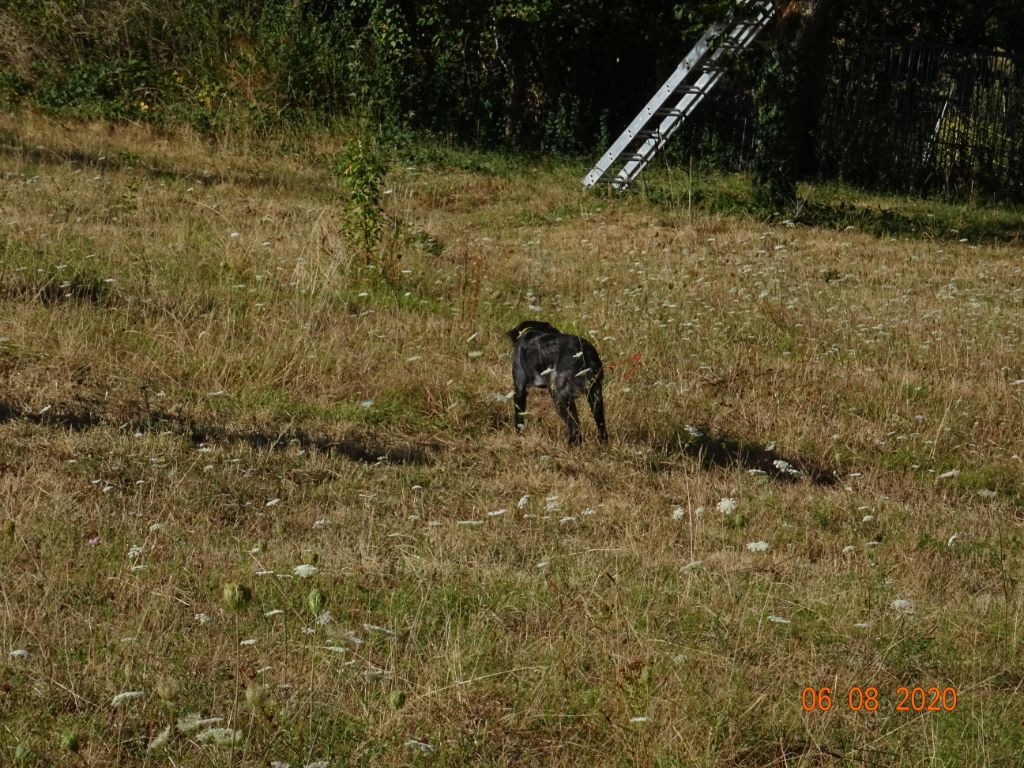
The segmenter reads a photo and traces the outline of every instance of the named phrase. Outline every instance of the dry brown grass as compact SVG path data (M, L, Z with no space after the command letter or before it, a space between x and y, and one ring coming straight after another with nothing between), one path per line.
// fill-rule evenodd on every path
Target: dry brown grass
M0 562L0 760L23 764L267 764L599 765L1006 765L1022 752L1021 419L1024 275L1018 247L892 238L673 210L636 197L615 201L582 190L574 166L473 167L456 153L399 164L389 178L388 213L402 223L395 285L348 251L339 233L343 202L325 168L338 139L309 135L301 156L246 141L212 148L189 136L107 125L61 125L27 114L1 118L0 267ZM553 409L534 393L526 436L512 435L505 328L533 314L594 339L607 364L642 357L608 371L609 445L566 449ZM794 465L838 472L835 484L771 481L730 460L770 441ZM172 728L165 746L147 750L151 739L191 711L243 732L234 751ZM896 712L898 686L955 687L960 697L955 712ZM221 604L222 584L248 583L255 599L237 618ZM828 714L802 712L805 686L834 688L836 703ZM854 686L879 688L878 713L850 712L845 693ZM331 621L318 625L305 603L312 585L325 593ZM687 425L709 434L702 467ZM318 573L306 581L291 572L315 554ZM80 736L78 758L61 751L61 733ZM142 697L111 705L121 691L143 691Z

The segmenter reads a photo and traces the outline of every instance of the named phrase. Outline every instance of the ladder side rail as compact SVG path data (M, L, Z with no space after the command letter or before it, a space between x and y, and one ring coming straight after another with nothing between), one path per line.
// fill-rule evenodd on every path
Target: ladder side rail
M664 118L656 130L656 135L647 139L636 152L634 157L625 163L612 184L617 188L623 188L633 181L646 166L653 155L663 147L682 123L696 108L721 77L723 73L720 69L704 72L694 85L693 89L686 92L676 106L672 108L672 113Z
M650 119L676 91L692 70L711 50L711 41L723 32L724 26L719 23L710 27L666 81L605 153L591 171L584 177L583 184L588 187L596 183L644 127Z
M757 13L754 17L713 24L691 50L670 77L583 180L585 186L590 187L600 179L641 133L649 134L618 171L612 185L620 189L629 185L642 171L656 152L662 148L671 136L713 88L723 74L722 68L714 66L727 50L744 51L775 15L772 0L763 0L748 4L746 10ZM703 70L695 83L684 90L681 86L694 69ZM662 108L673 96L682 94L677 104L667 110ZM655 128L646 128L658 115L665 115Z
M629 185L642 171L656 152L660 150L683 122L696 108L717 83L724 72L719 68L704 71L693 86L683 93L682 97L661 122L656 130L656 135L647 139L630 160L625 163L613 182L613 186L620 189ZM744 21L736 24L728 34L726 40L710 53L704 65L717 63L730 43L746 49L771 18L769 17L759 18L757 25Z

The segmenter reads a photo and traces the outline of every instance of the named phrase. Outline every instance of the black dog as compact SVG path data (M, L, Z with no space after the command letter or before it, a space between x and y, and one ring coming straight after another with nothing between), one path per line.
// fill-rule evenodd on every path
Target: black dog
M579 336L564 334L548 323L536 321L524 321L506 333L514 344L513 365L515 425L518 432L523 429L528 387L549 388L559 414L566 426L569 444L574 445L580 443L579 418L574 399L585 393L602 442L607 441L602 392L603 368L598 353L592 344Z

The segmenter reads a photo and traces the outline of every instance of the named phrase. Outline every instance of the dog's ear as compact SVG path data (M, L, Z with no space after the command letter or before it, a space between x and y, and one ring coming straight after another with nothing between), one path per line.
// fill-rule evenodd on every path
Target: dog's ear
M526 332L533 332L541 334L557 334L561 332L552 325L543 321L525 320L506 333L513 343L517 343Z
M529 321L526 321L519 324L514 328L510 330L506 334L513 344L517 343L521 334L529 327Z

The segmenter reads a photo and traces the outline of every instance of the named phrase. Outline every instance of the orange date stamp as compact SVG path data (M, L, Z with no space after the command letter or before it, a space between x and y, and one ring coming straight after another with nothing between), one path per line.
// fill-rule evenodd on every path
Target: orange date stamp
M951 712L956 709L958 702L958 693L955 687L917 687L901 686L896 689L893 699L896 712ZM804 712L829 712L837 703L842 704L842 697L834 693L831 687L816 688L806 686L801 693L801 706ZM848 709L855 712L876 712L883 706L879 689L873 686L863 687L855 686L848 690L845 703Z

